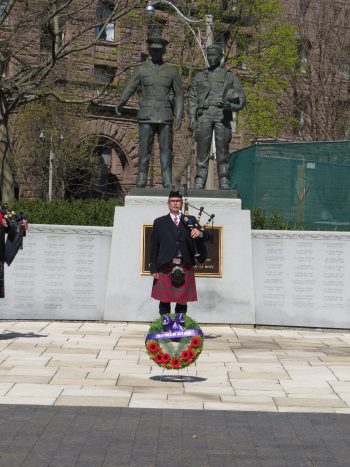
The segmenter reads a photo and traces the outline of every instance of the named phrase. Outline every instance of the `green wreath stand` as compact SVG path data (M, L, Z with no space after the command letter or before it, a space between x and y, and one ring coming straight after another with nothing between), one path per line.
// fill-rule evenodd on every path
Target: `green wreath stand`
M150 326L145 342L147 352L151 359L158 365L163 368L176 370L184 368L195 362L202 351L204 342L204 335L197 322L185 314L180 313L178 314L169 314L155 320Z

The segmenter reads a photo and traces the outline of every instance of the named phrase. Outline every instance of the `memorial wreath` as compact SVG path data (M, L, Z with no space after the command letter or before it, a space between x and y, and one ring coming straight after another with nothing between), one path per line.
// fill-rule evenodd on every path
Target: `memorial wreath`
M150 325L149 331L146 337L145 345L150 358L160 366L167 369L179 369L184 368L192 364L198 357L202 351L204 340L204 335L196 321L185 314L179 313L174 314L169 314L159 318Z

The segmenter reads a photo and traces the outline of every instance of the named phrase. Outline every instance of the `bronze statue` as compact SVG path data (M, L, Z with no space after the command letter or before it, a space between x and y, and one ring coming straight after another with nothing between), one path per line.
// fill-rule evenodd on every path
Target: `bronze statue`
M147 182L148 168L155 134L158 134L160 153L160 160L163 188L173 188L172 177L173 127L173 122L175 117L175 128L180 129L183 113L183 89L181 79L175 67L163 61L163 54L168 43L165 39L158 37L148 39L150 59L139 65L121 96L116 108L116 113L120 117L122 107L137 90L141 90L140 106L138 114L139 130L139 150L138 173L136 187L145 187Z
M203 189L207 180L208 168L213 131L215 135L217 169L220 189L230 189L228 166L229 146L232 136L231 124L233 111L237 112L245 106L245 94L239 79L229 70L220 66L223 52L219 45L215 44L207 48L208 68L196 74L189 88L189 106L188 110L190 121L189 126L190 130L195 131L195 137L197 144L197 167L195 181L195 188Z

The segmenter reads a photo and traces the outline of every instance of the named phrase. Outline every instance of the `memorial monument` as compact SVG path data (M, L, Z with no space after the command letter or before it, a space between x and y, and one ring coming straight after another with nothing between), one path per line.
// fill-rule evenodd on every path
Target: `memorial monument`
M223 51L216 45L207 49L209 67L196 75L191 85L189 106L190 124L196 135L198 154L198 163L195 187L201 190L188 190L191 208L203 206L206 211L215 213L215 223L218 227L217 237L220 241L216 262L209 257L200 271L196 272L200 302L194 302L190 314L205 322L221 322L252 323L254 318L254 303L250 222L250 212L241 210L241 202L236 196L236 192L229 190L228 161L232 113L244 107L245 95L239 80L232 72L220 66ZM147 248L145 234L152 225L154 219L163 215L172 182L172 127L174 119L176 128L180 127L183 110L183 94L181 80L174 67L163 62L163 56L167 42L163 39L153 37L148 40L151 59L139 66L121 96L116 108L117 115L121 113L123 106L135 91L141 90L139 117L139 161L136 187L126 197L124 207L117 207L113 231L106 297L105 319L116 320L154 320L154 305L150 296L151 278L144 260L144 252ZM153 140L157 132L159 137L163 185L164 189L145 189ZM207 175L207 166L213 129L217 147L219 180L221 190L203 190ZM204 274L205 270L212 271L218 266L217 274Z

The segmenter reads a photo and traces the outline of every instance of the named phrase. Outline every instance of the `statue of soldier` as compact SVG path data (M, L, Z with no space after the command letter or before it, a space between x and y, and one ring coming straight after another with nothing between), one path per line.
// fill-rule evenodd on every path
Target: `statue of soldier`
M232 136L231 124L233 111L237 112L245 106L245 94L238 77L226 68L220 66L223 54L221 47L215 44L207 48L208 68L196 74L189 88L189 129L195 132L195 137L197 144L197 167L195 179L195 188L203 189L206 183L208 172L208 168L213 131L215 136L217 168L220 189L230 189L228 165L229 146Z
M158 134L160 154L160 160L163 188L173 188L172 176L173 128L173 122L175 117L175 128L180 129L184 107L183 96L183 89L181 79L175 67L163 61L163 56L168 42L160 37L154 37L147 40L150 58L138 66L127 86L124 90L116 107L116 113L120 117L122 107L137 90L141 91L140 103L138 115L139 131L139 150L138 173L136 187L146 187L149 163L155 134Z

